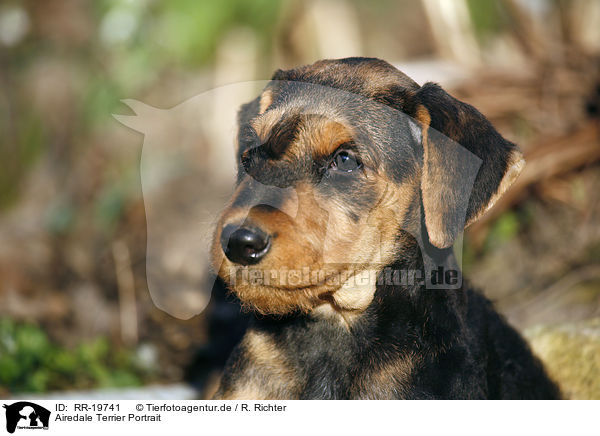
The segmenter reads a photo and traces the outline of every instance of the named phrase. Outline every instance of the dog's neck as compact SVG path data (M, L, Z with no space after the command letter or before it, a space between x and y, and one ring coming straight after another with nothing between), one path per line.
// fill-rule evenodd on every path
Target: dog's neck
M462 283L462 275L456 258L451 249L439 250L427 244L419 244L414 240L401 249L396 259L383 267L363 270L344 283L337 291L326 297L321 305L316 306L310 314L312 318L320 319L340 324L348 328L363 317L367 309L376 310L378 306L395 306L398 300L406 298L414 305L421 307L425 310L434 309L439 305L453 307L459 310L461 306L459 296ZM452 283L444 283L450 276Z
M350 391L361 397L361 377L354 372L360 362L372 362L373 367L391 371L398 382L393 389L399 389L409 381L414 367L453 347L464 334L465 323L466 297L462 290L429 290L422 284L407 284L388 282L383 277L386 271L380 271L373 295L366 309L344 310L331 304L319 306L309 314L297 313L281 317L269 316L258 316L253 320L245 337L243 349L248 351L250 361L267 362L269 368L280 362L288 362L283 373L292 375L293 383L286 377L283 383L273 382L273 392L283 392L293 396L295 387L301 386L309 397L315 393L328 398L351 397ZM422 259L413 252L410 256L406 252L387 267L394 271L425 271ZM276 395L271 392L260 392L267 397ZM310 373L319 374L319 377L306 377Z

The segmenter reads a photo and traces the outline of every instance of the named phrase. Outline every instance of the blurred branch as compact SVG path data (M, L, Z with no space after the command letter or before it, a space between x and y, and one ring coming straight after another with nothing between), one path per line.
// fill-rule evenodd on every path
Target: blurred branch
M597 264L578 268L568 273L553 284L517 305L511 311L511 315L512 319L527 320L535 319L535 316L541 316L540 312L552 313L554 311L560 311L563 304L562 297L575 287L583 283L600 278L600 268ZM600 308L600 300L595 297L594 306L594 316L597 316ZM533 313L537 314L534 316L530 315Z
M431 30L433 34L438 51L443 57L454 59L466 65L474 66L480 63L481 57L479 47L475 38L474 32L467 5L465 0L458 0L451 2L444 0L422 0L423 6L428 19Z
M531 16L523 10L521 6L516 3L515 0L503 0L505 8L511 19L509 21L512 25L514 35L521 48L526 55L538 62L543 62L547 57L543 39L535 29L535 24Z
M131 261L128 247L123 241L119 240L113 243L113 256L115 264L115 271L119 294L120 319L121 329L121 335L123 342L128 345L136 344L138 340L138 325L134 278L133 272L131 266Z
M477 234L498 216L524 199L529 188L536 184L600 160L600 128L596 120L591 120L571 134L550 140L544 139L531 146L525 154L526 166L522 173L513 185L488 213L470 227L470 233Z

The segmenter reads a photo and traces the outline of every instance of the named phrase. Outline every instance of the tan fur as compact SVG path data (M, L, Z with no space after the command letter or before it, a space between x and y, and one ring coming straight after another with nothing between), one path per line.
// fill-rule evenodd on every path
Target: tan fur
M285 199L282 209L298 211L293 215L277 210L226 208L221 218L213 243L213 266L245 305L260 313L269 314L284 314L296 310L308 312L324 304L332 305L333 313L360 313L371 303L375 287L375 278L381 267L390 261L395 250L397 227L404 217L417 192L417 180L412 180L401 186L370 169L365 169L364 175L373 191L379 195L378 203L357 222L351 220L345 204L334 199L321 197L318 190L308 182L295 185L295 199ZM251 267L232 264L223 254L220 245L220 230L227 224L241 225L247 219L272 236L271 250L259 264ZM294 154L310 152L314 155L329 155L342 144L352 139L351 130L340 121L323 116L310 115L304 119L296 138L286 150L283 160ZM263 140L267 139L271 128L280 120L283 114L278 108L261 114L252 121L252 126ZM247 186L243 180L233 196L232 202ZM366 282L348 279L366 274L372 279ZM262 280L245 280L252 276ZM292 201L295 207L287 206Z
M331 154L341 145L351 140L352 136L350 129L340 122L328 118L324 116L313 116L310 121L310 125L301 129L298 140L294 146L301 148L305 144L310 143L312 152L318 156L327 156Z
M356 394L360 399L391 399L398 398L398 393L401 397L406 394L412 382L412 374L415 368L420 364L421 358L411 353L410 355L397 359L378 367L374 368L363 377L358 387Z
M452 200L439 198L439 186L435 181L442 179L439 174L441 168L431 163L435 160L433 154L437 152L429 143L428 132L431 119L429 112L424 106L419 105L416 112L416 119L421 123L422 131L422 143L424 152L423 159L423 165L421 181L421 187L425 212L425 221L431 243L437 247L441 248L445 248L453 244L453 240L452 235L448 235L445 231L445 218L440 209L444 205ZM441 159L435 159L436 162Z
M246 382L245 384L235 387L235 390L225 392L221 395L217 394L211 398L214 400L266 400L273 399L266 396L264 394L261 390L262 386L256 383Z
M273 101L273 95L271 90L270 89L266 89L262 94L260 98L259 105L259 114L263 114L272 103Z
M379 270L367 269L356 273L331 295L336 306L345 311L362 311L366 309L371 302L376 288L376 281Z
M276 276L267 284L258 284L237 281L233 288L243 303L262 313L283 314L295 309L308 312L325 301L337 305L336 310L349 311L362 311L371 303L375 285L375 276L379 270L377 265L384 265L390 261L395 250L394 239L398 221L404 216L410 203L416 194L414 186L397 187L368 216L356 224L348 219L345 211L341 210L334 216L337 209L330 209L328 214L315 202L313 189L307 185L300 185L297 190L299 200L298 215L294 220L278 211L264 212L251 211L247 217L268 232L277 233L272 250L259 265L252 267L234 266L225 258L219 274L227 281L232 281L230 275L232 270L239 275L242 270L260 272L264 278L269 271L276 271ZM296 271L307 268L310 274L302 274L295 284L280 282L286 271ZM369 273L370 280L348 280L354 275L359 275ZM323 262L324 259L335 259L343 262L333 263ZM327 229L334 229L332 238L325 235ZM316 283L312 278L314 273L321 281ZM220 248L215 242L214 251L218 252ZM321 245L325 239L329 239L325 247ZM338 279L328 284L328 278ZM356 235L360 235L360 239L356 241Z
M250 400L282 399L295 396L299 389L298 378L270 336L250 329L245 336L241 345L247 361L252 363L238 383L229 390L222 393L221 399Z
M260 139L263 141L267 140L270 132L274 125L280 120L284 113L283 109L273 109L260 114L250 122L251 127L255 130Z

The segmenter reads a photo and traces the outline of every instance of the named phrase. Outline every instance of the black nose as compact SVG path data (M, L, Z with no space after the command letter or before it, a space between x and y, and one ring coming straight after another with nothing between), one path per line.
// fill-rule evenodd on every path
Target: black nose
M238 227L234 225L226 225L222 231L220 240L224 253L230 261L243 265L257 264L266 255L270 248L270 237L259 229L244 227Z

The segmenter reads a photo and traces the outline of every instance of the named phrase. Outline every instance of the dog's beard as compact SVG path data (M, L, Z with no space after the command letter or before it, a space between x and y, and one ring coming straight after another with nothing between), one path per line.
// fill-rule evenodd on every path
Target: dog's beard
M317 269L304 268L299 270L284 269L277 271L268 271L258 268L231 266L223 266L219 274L228 285L229 289L236 294L246 309L263 314L274 315L283 315L295 312L308 313L317 306L335 301L333 297L351 278L364 268L365 265L339 264L334 266L321 267Z

